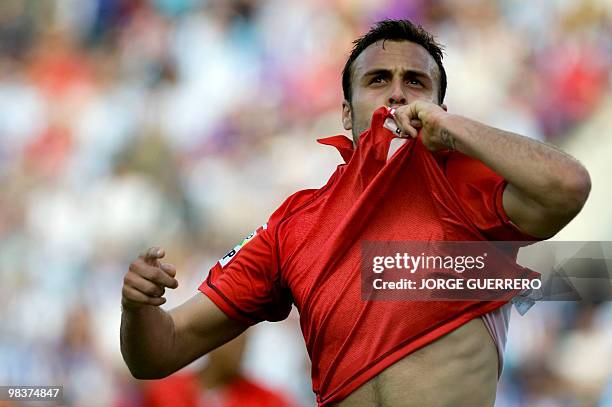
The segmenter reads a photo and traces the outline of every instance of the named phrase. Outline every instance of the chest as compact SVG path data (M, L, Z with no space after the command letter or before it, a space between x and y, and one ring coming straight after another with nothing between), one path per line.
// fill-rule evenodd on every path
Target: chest
M329 296L352 293L358 296L363 245L367 242L380 241L436 241L481 240L481 236L464 214L456 196L449 186L439 179L434 182L428 176L414 177L408 174L391 177L380 184L371 184L363 190L357 182L337 185L317 198L280 227L279 252L281 272L299 309L307 302L322 300Z

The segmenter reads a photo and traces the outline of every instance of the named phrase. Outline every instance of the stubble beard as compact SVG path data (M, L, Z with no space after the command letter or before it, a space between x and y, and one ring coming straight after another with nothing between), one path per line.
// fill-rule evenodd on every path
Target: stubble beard
M359 139L360 135L370 127L370 122L371 118L361 125L360 124L355 122L355 117L353 113L354 111L352 105L350 105L351 109L351 122L354 124L351 131L354 145L357 146Z

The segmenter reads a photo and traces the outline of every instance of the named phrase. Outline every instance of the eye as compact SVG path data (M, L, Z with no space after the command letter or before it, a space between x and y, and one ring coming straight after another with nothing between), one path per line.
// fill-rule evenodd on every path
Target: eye
M422 82L416 79L408 79L407 81L410 85L417 86L423 86Z
M385 79L384 77L379 75L374 77L370 80L370 84L377 84L384 83Z

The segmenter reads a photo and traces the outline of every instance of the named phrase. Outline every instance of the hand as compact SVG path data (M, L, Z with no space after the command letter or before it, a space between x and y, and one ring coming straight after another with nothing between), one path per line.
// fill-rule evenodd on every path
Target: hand
M420 129L421 131L421 138L424 145L431 151L437 151L443 149L456 149L455 140L443 124L445 120L449 115L443 108L436 104L423 101L416 101L406 105L402 106L395 109L394 117L401 130L400 136L416 138Z
M163 249L154 247L139 255L138 259L130 264L129 269L124 278L124 282L122 290L122 304L124 308L137 308L146 305L158 306L164 304L167 300L163 297L166 287L173 289L178 287L178 281L174 278L176 274L176 270L174 266L164 263L160 263L158 259L163 258L166 252Z

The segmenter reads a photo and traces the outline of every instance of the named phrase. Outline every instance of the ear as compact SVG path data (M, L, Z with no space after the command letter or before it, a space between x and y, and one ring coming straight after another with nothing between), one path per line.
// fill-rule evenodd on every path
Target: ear
M448 110L447 105L443 104L440 105L440 106L444 111L448 112Z
M351 130L352 128L352 114L350 105L348 101L344 100L342 103L342 123L345 130Z

